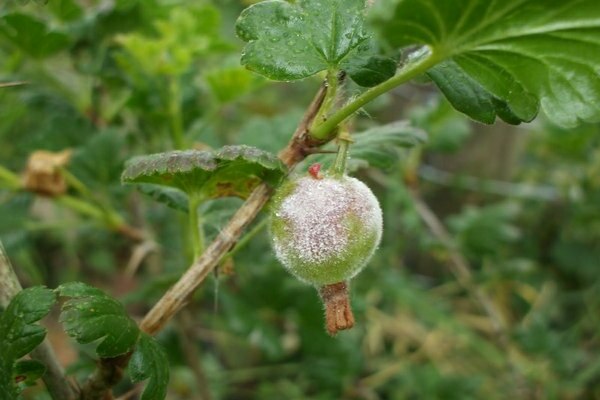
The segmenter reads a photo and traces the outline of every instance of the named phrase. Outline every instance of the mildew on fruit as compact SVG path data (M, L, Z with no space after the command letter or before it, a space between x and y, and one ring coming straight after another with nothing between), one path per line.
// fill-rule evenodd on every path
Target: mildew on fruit
M275 196L271 226L274 250L278 259L290 272L303 281L319 286L346 281L354 276L365 266L380 242L382 229L382 213L376 198L367 186L355 178L344 176L339 178L325 177L318 179L309 176L284 184Z
M309 167L308 176L289 181L281 186L274 197L272 208L271 231L275 253L280 262L294 275L301 280L316 286L325 307L326 327L328 334L335 335L338 331L352 328L354 320L350 304L348 281L358 273L366 264L379 244L382 232L382 214L378 201L368 187L358 180L337 172L332 177L321 173L319 163Z

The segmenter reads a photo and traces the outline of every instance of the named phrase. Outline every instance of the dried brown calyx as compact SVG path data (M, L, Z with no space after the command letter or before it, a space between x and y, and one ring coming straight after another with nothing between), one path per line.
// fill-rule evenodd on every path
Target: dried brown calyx
M333 336L339 331L349 329L353 327L355 322L350 303L348 285L345 281L320 287L319 292L325 308L326 328L328 333Z
M71 157L72 151L68 149L60 152L52 152L40 150L34 152L29 156L24 174L24 188L38 194L54 197L65 193L67 189L67 184L60 170L63 166L67 165Z

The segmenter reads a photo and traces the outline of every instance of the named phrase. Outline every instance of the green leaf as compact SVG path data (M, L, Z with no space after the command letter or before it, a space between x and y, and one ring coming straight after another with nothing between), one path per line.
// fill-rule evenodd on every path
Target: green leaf
M146 183L171 187L191 195L206 199L232 196L247 197L257 184L262 180L275 185L285 173L285 168L278 158L270 153L253 147L240 145L241 146L226 146L217 151L200 151L196 150L174 151L138 157L129 161L122 176L122 181L128 183Z
M411 125L405 121L398 121L389 124L376 127L351 135L354 142L350 148L350 155L347 164L347 171L352 172L364 168L372 167L383 169L387 169L395 165L401 157L400 150L404 148L410 148L427 142L427 134L422 130ZM332 159L332 156L321 155L311 157L311 163L317 162L326 163ZM334 150L337 148L332 144L325 146L326 150Z
M428 71L428 76L433 80L453 106L457 110L480 122L491 124L495 122L497 116L504 120L505 122L513 124L518 124L524 121L512 113L507 103L499 99L483 88L477 81L467 74L452 60L448 60L437 65Z
M138 326L127 314L122 304L100 290L80 282L62 284L56 290L61 296L70 298L63 305L60 319L68 335L72 337L80 343L85 344L100 340L99 344L96 349L98 356L105 358L115 357L129 352L134 346L140 334Z
M14 365L17 360L29 353L43 341L46 333L46 329L34 323L46 316L57 299L52 290L42 287L32 287L19 292L12 300L6 309L0 315L0 399L16 399L22 388L18 387L15 378L23 366Z
M600 11L597 0L513 0L499 1L477 0L382 0L376 3L373 12L374 24L388 43L399 48L417 44L428 46L435 61L451 59L468 76L492 96L508 106L504 109L496 107L496 114L506 111L523 121L531 121L540 107L553 122L571 128L581 120L592 121L600 119ZM471 114L488 114L485 118L490 119L490 105L480 101L481 109ZM450 100L453 104L460 95L454 94ZM447 94L451 89L447 84L444 89Z
M454 233L454 237L462 252L468 256L481 259L500 255L503 247L520 239L522 235L515 222L521 212L520 206L516 203L506 203L499 203L479 208L468 206L461 213L448 218L448 225Z
M345 69L354 81L359 85L365 87L369 87L374 86L390 78L395 74L397 67L397 62L390 58L378 55L375 55L365 60L356 59L348 61Z
M31 360L23 360L18 362L14 364L13 375L13 380L18 386L21 390L29 386L35 385L36 381L42 377L45 372L46 368L43 364L37 361Z
M232 50L231 46L220 38L220 13L216 7L208 4L203 5L171 8L167 20L156 20L154 24L154 34L149 35L145 32L134 31L126 35L122 35L117 38L118 43L127 51L129 57L119 57L119 62L123 68L132 74L139 72L144 72L153 76L159 75L176 76L184 74L199 57L215 52Z
M227 103L236 100L261 86L265 79L256 75L244 68L239 66L215 69L208 71L203 74L204 78L218 102L223 103Z
M411 125L404 121L400 121L389 124L375 127L365 131L352 135L354 142L350 150L349 169L358 169L358 167L369 166L377 168L386 169L394 165L399 161L399 149L413 147L423 143L427 140L427 136L425 132Z
M155 339L145 334L142 334L129 363L128 369L131 379L134 383L149 379L146 387L141 397L141 400L163 400L166 396L167 387L169 380L169 368L168 359L165 352Z
M97 133L90 138L84 145L76 149L69 164L69 169L80 179L89 186L101 190L112 184L118 184L120 175L124 162L124 153L121 149L125 149L125 141L123 135L115 130L108 129Z
M365 0L300 0L292 4L281 0L272 0L258 3L244 10L237 21L236 27L238 36L247 43L240 62L248 68L273 80L295 80L305 78L324 70L347 70L358 84L372 85L392 77L395 71L395 61L378 56L378 49L375 42L365 26Z
M189 199L185 193L178 189L161 185L149 184L138 184L137 189L144 194L149 196L156 201L164 204L173 209L185 212L187 213L189 209Z
M16 13L3 16L0 20L0 34L26 53L35 58L44 58L54 54L66 48L69 44L69 38L65 33L50 30L43 22L28 15Z
M81 17L83 13L82 8L77 4L75 0L54 0L48 3L49 10L60 19L64 21L72 21L77 19Z

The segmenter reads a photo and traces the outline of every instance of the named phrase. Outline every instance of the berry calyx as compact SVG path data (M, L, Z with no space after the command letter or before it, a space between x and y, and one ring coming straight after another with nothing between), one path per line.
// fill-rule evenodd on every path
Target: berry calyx
M320 173L321 168L321 164L320 163L316 163L312 165L308 168L308 170L309 174L315 179L322 179L323 177Z
M339 331L349 329L353 327L355 322L351 308L349 299L348 284L344 282L328 285L320 288L319 293L325 306L326 328L327 332L333 336Z

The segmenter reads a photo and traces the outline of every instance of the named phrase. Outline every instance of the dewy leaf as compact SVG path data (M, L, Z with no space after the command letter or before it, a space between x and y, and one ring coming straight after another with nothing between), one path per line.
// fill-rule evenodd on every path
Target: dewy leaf
M50 310L56 300L54 293L49 289L42 287L32 287L19 292L4 311L0 315L0 398L9 400L17 398L20 389L15 378L18 371L23 372L23 368L18 368L17 360L30 352L42 342L47 331L35 323L44 317ZM27 380L35 378L24 373L21 380Z
M61 296L70 298L63 305L60 319L68 335L72 337L80 343L85 344L100 340L99 344L96 349L98 356L104 358L115 357L126 353L132 349L137 341L140 333L138 326L127 314L122 304L100 290L80 282L60 285L56 290Z
M506 122L514 124L518 124L523 121L513 114L507 104L490 93L481 86L477 81L467 74L452 60L447 60L430 69L427 74L433 80L453 106L459 111L478 121L489 124L494 123L497 115Z
M182 191L190 195L196 195L204 199L234 196L245 198L261 180L275 185L285 173L285 168L276 156L268 152L248 146L239 145L237 146L226 146L216 151L200 151L196 150L174 151L137 157L129 161L122 176L122 181L126 183L143 183L168 186ZM173 200L172 196L168 200Z
M166 396L167 387L169 379L169 370L168 359L164 351L155 339L145 334L142 334L130 360L128 368L131 379L134 383L148 379L148 383L141 397L141 400L163 400Z
M347 164L347 168L348 172L353 172L359 169L370 167L385 169L392 167L400 158L400 150L403 148L410 148L425 143L427 139L427 134L422 130L411 125L405 121L399 121L372 128L352 135L353 144L350 148L350 155ZM316 162L327 163L331 156L320 155L311 157L311 162ZM328 150L335 150L334 144L329 144L324 148Z
M244 50L241 61L246 67L271 79L278 80L293 80L305 78L324 70L346 70L359 85L371 86L390 78L395 73L396 65L394 60L379 56L377 45L365 25L365 0L302 0L292 3L281 0L271 0L255 4L243 11L236 24L237 33L240 38L248 43Z
M3 36L27 54L35 58L44 58L66 48L69 44L69 38L65 33L50 30L43 22L25 14L13 13L4 16L0 18L0 36Z
M571 128L581 120L591 121L600 119L600 7L597 0L510 0L500 1L478 0L378 0L373 11L374 24L388 43L400 48L419 44L428 46L435 61L451 59L460 69L494 98L507 105L501 112L508 112L507 119L515 117L522 121L532 121L540 107L551 120L560 125ZM486 115L480 119L489 120L489 104L482 102L480 111L472 112L471 116ZM447 85L443 89L447 95L453 89ZM454 105L459 95L454 94L450 100ZM435 82L451 79L438 77Z
M375 127L359 133L352 135L354 142L350 149L349 168L352 168L352 164L356 164L356 169L364 163L372 167L386 169L398 162L400 149L413 147L423 143L427 140L427 136L425 132L411 125L404 121L400 121L389 124Z

